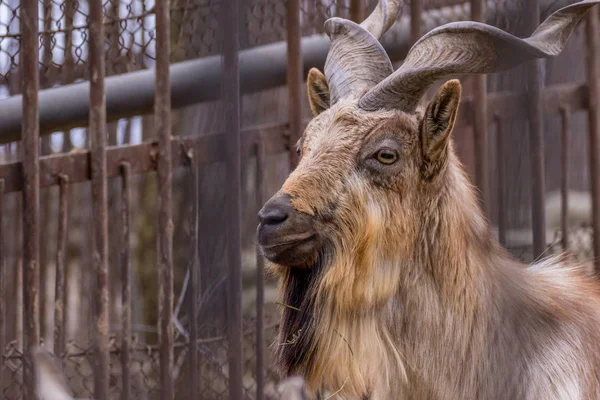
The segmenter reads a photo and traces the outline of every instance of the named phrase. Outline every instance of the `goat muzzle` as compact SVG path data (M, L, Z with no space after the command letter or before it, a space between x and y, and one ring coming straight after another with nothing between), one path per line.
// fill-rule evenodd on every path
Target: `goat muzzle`
M284 194L275 196L266 202L258 214L259 224L257 236L258 242L265 257L271 262L290 267L301 266L311 262L315 257L322 243L320 237L314 225L314 219L310 215L297 211L293 206L289 195Z

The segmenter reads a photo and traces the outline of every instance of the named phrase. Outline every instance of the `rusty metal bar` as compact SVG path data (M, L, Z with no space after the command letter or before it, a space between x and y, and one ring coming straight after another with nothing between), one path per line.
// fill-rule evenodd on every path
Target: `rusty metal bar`
M40 258L39 262L40 268L40 336L47 344L52 335L52 330L49 326L50 315L47 311L50 300L48 280L49 264L49 246L42 246L40 249ZM50 224L48 223L50 219L51 199L52 194L48 191L41 191L40 196L40 233L41 237L45 237L49 235ZM42 58L41 63L43 68L48 68L52 63L52 37L50 33L42 34ZM49 32L52 28L52 0L43 0L43 16L42 14L44 32ZM52 151L50 143L51 138L48 136L41 136L40 155L51 154ZM40 79L40 88L48 88L51 84L48 74L41 74Z
M6 238L4 234L4 217L5 195L5 183L4 179L0 179L0 354L4 354L6 343L6 328L7 324L6 313L6 249L7 247L5 242ZM0 365L0 382L4 382L4 369L5 365L3 361Z
M199 216L199 210L198 205L200 202L200 191L198 175L199 167L198 159L196 152L192 152L189 168L191 184L193 189L193 197L191 207L190 217L192 221L190 236L191 256L191 261L189 265L191 279L191 283L189 287L190 297L190 359L189 378L191 383L190 388L190 399L195 399L200 392L199 377L199 365L198 349L197 345L199 337L198 327L199 305L199 300L198 295L201 285L200 279L199 246L199 236L198 232Z
M221 13L224 30L223 57L223 105L225 120L225 130L227 134L226 158L227 176L227 221L228 297L228 314L227 319L229 387L229 400L243 400L243 358L242 335L242 312L241 301L242 289L241 266L241 160L240 109L239 42L239 18L240 0L232 0L221 4ZM291 3L297 4L298 0L292 0ZM288 69L295 69L292 65ZM290 134L291 139L295 134ZM290 121L293 116L289 115Z
M262 254L256 242L256 266L257 270L256 281L256 400L264 400L264 390L265 374L264 353L264 291L265 287L264 274L265 265ZM265 165L263 143L259 134L256 141L256 200L259 207L263 204L264 180L264 171Z
M480 199L480 203L485 216L490 216L490 211L489 156L488 152L489 148L488 118L487 113L488 108L487 93L487 75L479 75L473 77L473 93L474 99L473 104L473 128L475 159L475 182L481 194ZM486 0L471 0L471 17L473 21L481 22L485 21L486 7Z
M64 2L65 10L64 9L65 28L65 44L64 53L63 74L62 79L64 84L69 84L73 82L74 78L73 76L75 67L75 61L73 55L73 31L72 29L74 21L75 9L75 2L69 1Z
M301 36L299 19L300 15L300 0L288 0L286 12L287 21L287 77L288 97L289 145L290 167L292 169L298 164L298 158L295 145L302 133L301 129L302 115L301 92L301 86L303 82L302 69Z
M365 18L365 7L362 0L350 0L350 19L355 22L357 23L361 23Z
M121 365L122 375L121 400L129 400L130 396L130 360L131 362L130 352L132 333L131 306L130 259L130 198L130 186L131 168L129 162L122 162L121 167L121 225L122 229L121 246L121 269L122 301L121 322L122 327L121 350Z
M48 69L51 65L53 57L52 44L52 34L48 32L52 31L52 12L53 4L52 0L43 0L43 24L44 32L42 35L43 50L42 57L42 66ZM42 73L40 86L45 88L51 85L51 83L48 75ZM49 143L45 144L49 146Z
M49 156L40 158L41 175L40 180L41 187L59 185L58 175L66 175L71 183L90 181L91 155L89 151L82 151L74 153ZM157 170L158 148L158 142L147 142L142 144L107 148L107 171L108 177L120 177L120 164L124 161L130 162L132 175ZM200 164L207 164L223 161L222 150L227 144L227 137L223 134L216 135L185 137L176 137L172 139L173 167L185 167L189 162L186 153L193 148ZM280 134L288 124L275 124L260 128L247 130L242 141L241 153L245 155L252 155L254 150L253 144L257 134L262 129L266 154L279 154L287 151L287 140ZM23 187L23 177L20 161L0 165L0 178L5 179L5 188L7 193L21 191Z
M39 247L40 188L39 183L40 174L39 165L39 125L38 118L39 114L38 95L39 85L38 62L38 0L23 0L20 7L20 20L22 33L21 46L21 60L23 67L22 87L23 99L22 105L23 109L22 134L23 142L23 205L24 209L23 216L24 227L23 234L23 319L24 323L23 338L24 353L29 354L29 348L39 343L40 333L39 294L40 290ZM23 387L25 400L31 400L35 399L34 382L29 356L27 356L24 368Z
M94 365L94 396L96 400L109 400L109 350L108 346L109 324L109 294L108 243L108 208L106 142L106 104L104 88L105 68L104 44L105 40L103 17L102 0L89 0L90 35L89 42L90 91L89 135L91 136L91 172L93 221L94 229L93 264L95 275L95 303L93 319L94 323L95 350Z
M412 45L421 37L422 33L422 4L421 0L410 0L410 38Z
M592 202L592 224L594 235L594 261L596 274L600 274L600 153L600 81L600 65L599 42L600 30L598 16L598 10L593 10L587 14L587 18L585 31L586 35L586 47L587 79L589 87L589 107L588 114L590 171Z
M561 110L561 171L561 220L562 242L563 250L568 250L568 202L569 180L569 147L570 127L571 113L568 107L563 107Z
M504 147L503 128L501 116L495 115L494 117L496 128L496 144L497 162L496 166L497 172L497 187L498 221L498 238L499 242L502 246L506 246L506 233L505 200L505 184Z
M545 228L545 191L543 117L542 98L542 89L541 60L533 60L524 65L527 72L527 86L526 93L528 97L528 114L531 163L531 174L532 202L531 207L533 239L533 258L536 259L542 255L546 247ZM540 20L538 0L529 0L526 4L525 14L528 18L530 32L534 31L539 24Z
M66 342L65 338L66 326L64 317L67 300L67 292L65 289L65 271L67 238L68 216L69 182L67 176L59 175L59 214L57 238L56 268L55 287L54 318L54 354L62 355L65 350L65 346Z
M172 167L171 120L171 98L169 74L170 54L170 25L169 0L157 0L155 7L156 17L156 89L154 101L154 117L155 137L158 137L159 150L158 167L158 245L159 307L160 374L160 396L162 400L174 400L173 367L174 363L173 340L173 251L172 187L173 174Z

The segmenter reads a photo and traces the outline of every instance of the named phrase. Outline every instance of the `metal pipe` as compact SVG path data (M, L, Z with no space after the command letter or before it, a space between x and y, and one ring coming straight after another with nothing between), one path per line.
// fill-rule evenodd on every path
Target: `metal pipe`
M156 68L155 72L156 90L154 101L154 121L155 135L158 139L159 148L158 169L157 174L158 184L158 257L159 295L159 331L160 353L160 396L162 400L174 400L174 390L173 367L174 363L173 340L173 250L172 183L173 178L171 132L171 103L169 78L170 50L170 25L169 0L158 0L155 5L156 19Z
M39 294L40 290L39 245L40 227L39 223L40 211L40 190L39 147L38 98L39 82L38 59L38 0L23 0L20 9L20 19L22 32L21 51L21 61L23 66L22 95L23 122L22 127L23 149L23 180L24 184L23 197L23 220L24 224L23 237L23 319L24 323L23 338L24 353L28 355L25 359L23 382L24 396L26 400L35 400L34 380L31 361L29 355L29 349L39 344L40 338L40 325Z
M222 79L221 62L219 55L170 65L171 104L175 109L198 103L219 100L219 83ZM54 132L87 125L89 110L89 81L39 91L40 111L39 117L41 134L45 135ZM155 72L150 69L110 77L105 80L107 111L107 121L114 121L126 117L152 113L155 85L154 78ZM279 42L246 50L239 52L241 93L250 93L281 86L286 83L287 42ZM19 140L23 113L20 95L0 101L0 144ZM382 44L394 62L403 59L412 44L410 34L410 19L403 16L384 36ZM323 68L329 47L329 38L324 34L301 38L303 61L303 79L311 67ZM423 34L441 24L470 18L468 3L422 13ZM522 11L505 4L502 10L491 0L488 4L488 22L493 23L492 17L500 15L507 17L517 15ZM567 0L543 0L545 14L568 4Z
M585 30L586 36L586 49L587 79L589 87L589 103L588 114L589 136L589 152L590 172L592 203L592 224L594 235L594 262L596 274L600 274L600 156L599 152L600 138L600 54L598 50L600 31L598 16L598 10L592 10L587 16L586 26Z
M473 76L473 94L474 98L473 107L473 128L475 168L475 183L481 194L480 203L485 216L490 216L490 197L488 144L489 140L487 110L488 112L487 91L487 75ZM484 0L471 0L471 14L472 20L478 22L485 21L486 10Z
M543 114L541 94L542 90L541 60L534 60L524 64L527 72L527 85L526 92L528 96L528 120L531 161L531 179L532 201L531 208L533 239L533 258L536 259L542 255L546 247L545 214L545 202L544 147L543 124ZM529 31L533 32L540 23L538 0L529 0L525 12L529 19Z
M226 196L227 218L228 303L227 321L229 388L229 400L242 400L244 395L243 384L242 310L241 304L242 298L241 257L241 177L240 93L239 28L239 18L240 0L222 1L220 9L224 31L223 54L223 114L225 118L224 126L227 133L227 143L225 147L227 178Z
M90 93L89 134L91 138L91 170L92 204L94 233L93 248L93 265L95 276L95 304L93 316L94 324L95 353L94 362L94 398L98 400L109 400L109 385L109 344L108 340L109 330L109 290L108 247L108 204L106 142L106 105L104 88L105 64L104 44L105 40L103 17L102 0L90 0L89 5L90 30L89 47Z

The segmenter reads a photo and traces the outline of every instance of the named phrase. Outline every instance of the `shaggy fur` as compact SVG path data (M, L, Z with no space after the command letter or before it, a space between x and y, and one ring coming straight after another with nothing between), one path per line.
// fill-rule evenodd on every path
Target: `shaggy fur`
M270 263L270 270L280 278L280 301L290 306L283 308L276 354L283 376L303 375L312 396L319 390L334 392L345 399L546 399L600 399L600 286L577 267L559 258L547 259L528 267L517 262L496 243L479 208L474 192L455 154L450 138L460 99L461 87L456 79L445 84L427 106L410 115L400 111L365 112L357 107L356 100L342 100L329 108L322 94L324 85L319 74L312 73L308 85L314 117L300 141L301 160L279 191L291 196L294 209L312 216L326 242L306 265L291 268ZM382 148L397 150L398 160L390 165L381 164L374 156Z

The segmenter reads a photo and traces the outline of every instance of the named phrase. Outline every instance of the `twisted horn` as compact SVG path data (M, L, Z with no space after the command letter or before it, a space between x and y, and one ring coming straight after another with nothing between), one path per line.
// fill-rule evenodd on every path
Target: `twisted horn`
M380 0L377 6L368 18L359 25L349 20L338 18L329 18L325 24L325 30L331 41L330 49L327 56L324 71L330 90L330 105L334 104L341 98L352 96L358 96L374 86L393 72L393 68L388 56L379 42L381 37L395 21L399 10L399 0Z
M426 90L437 80L455 74L470 74L489 73L505 71L531 59L553 57L561 52L575 27L589 9L600 2L600 0L585 0L562 8L550 15L535 31L529 38L521 39L493 26L476 22L458 22L446 24L431 31L414 44L401 67L376 85L360 98L359 107L368 111L383 109L398 109L408 112L414 111Z

